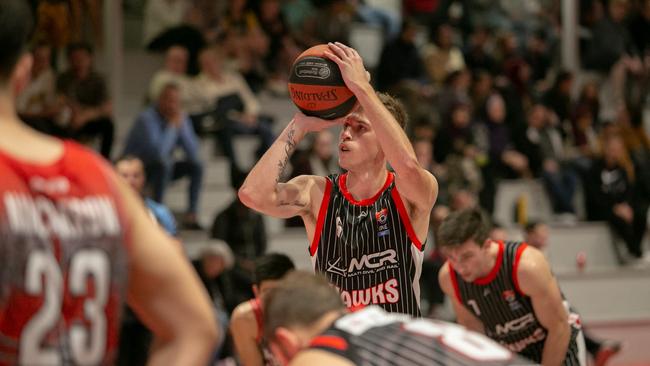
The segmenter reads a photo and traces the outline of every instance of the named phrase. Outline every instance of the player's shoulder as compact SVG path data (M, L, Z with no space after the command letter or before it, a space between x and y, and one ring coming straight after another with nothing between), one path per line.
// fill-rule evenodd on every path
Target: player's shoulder
M240 324L245 326L250 325L254 325L256 321L255 311L250 301L245 301L236 306L232 313L231 318L231 323L234 325L238 325Z
M290 363L291 366L354 366L353 362L339 355L319 349L307 349L300 352Z

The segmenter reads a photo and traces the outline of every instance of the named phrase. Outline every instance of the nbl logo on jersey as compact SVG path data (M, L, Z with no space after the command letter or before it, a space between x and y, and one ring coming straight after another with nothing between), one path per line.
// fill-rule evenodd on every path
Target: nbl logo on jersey
M377 235L378 237L382 237L388 235L390 232L387 225L388 211L386 208L382 208L382 209L377 211L375 214L376 221L378 226L378 231Z

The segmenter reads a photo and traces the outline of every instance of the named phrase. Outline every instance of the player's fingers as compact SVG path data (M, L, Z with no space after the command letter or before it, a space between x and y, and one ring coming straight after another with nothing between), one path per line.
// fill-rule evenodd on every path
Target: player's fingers
M336 43L328 43L328 45L331 51L335 53L342 59L344 59L350 57L346 52L342 46L342 44Z
M356 51L352 48L344 44L339 42L335 42L335 44L341 48L344 51L347 56L352 57L356 55Z

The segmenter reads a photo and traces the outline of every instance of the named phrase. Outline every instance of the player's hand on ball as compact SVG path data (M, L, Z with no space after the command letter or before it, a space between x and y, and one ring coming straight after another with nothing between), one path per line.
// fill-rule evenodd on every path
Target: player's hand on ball
M354 92L369 83L369 74L364 67L362 58L356 50L339 42L334 43L328 43L330 50L323 53L324 55L332 60L338 65L345 83L348 88Z

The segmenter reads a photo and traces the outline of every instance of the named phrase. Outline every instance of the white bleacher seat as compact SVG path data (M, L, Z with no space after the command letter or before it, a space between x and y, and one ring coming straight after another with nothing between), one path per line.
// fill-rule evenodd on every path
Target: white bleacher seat
M495 220L500 224L506 227L514 226L516 224L514 220L515 206L520 197L525 197L527 204L527 216L529 221L540 221L549 222L552 215L552 209L546 192L542 183L537 180L529 180L522 179L518 180L504 180L500 182L497 187L495 200L494 215Z
M378 66L379 61L384 42L384 37L382 29L378 26L355 22L351 25L349 37L351 47L355 48L363 59L365 67L372 70Z

